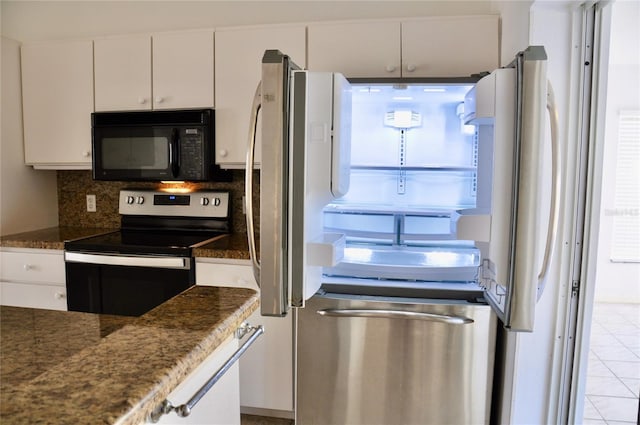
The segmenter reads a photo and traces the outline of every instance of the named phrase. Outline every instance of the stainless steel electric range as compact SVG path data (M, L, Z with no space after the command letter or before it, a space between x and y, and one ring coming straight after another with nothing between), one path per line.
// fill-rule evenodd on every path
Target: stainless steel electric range
M119 212L121 216L121 229L111 233L65 242L65 261L68 310L73 311L134 316L139 316L195 284L195 263L192 250L228 233L230 226L230 193L225 191L199 191L188 193L128 189L120 191L119 202Z

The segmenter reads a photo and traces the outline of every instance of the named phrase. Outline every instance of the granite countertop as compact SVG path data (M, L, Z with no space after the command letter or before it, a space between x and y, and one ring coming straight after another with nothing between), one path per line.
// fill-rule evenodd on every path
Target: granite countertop
M113 228L96 228L74 227L51 227L32 231L0 236L0 247L7 247L45 249L54 249L63 250L65 241L73 240L97 235L107 233L118 230Z
M194 257L222 258L250 260L247 237L246 233L232 233L218 238L210 243L193 249L193 253Z
M127 317L0 306L0 423L23 424L139 424L177 385L238 328L257 307L259 302L255 291L239 288L195 286L140 317Z
M54 227L9 235L0 236L0 247L31 248L64 250L64 242L111 232L119 229L106 228L63 227ZM246 233L234 233L217 238L210 243L194 248L193 252L195 257L239 259L250 259L249 255L247 237Z

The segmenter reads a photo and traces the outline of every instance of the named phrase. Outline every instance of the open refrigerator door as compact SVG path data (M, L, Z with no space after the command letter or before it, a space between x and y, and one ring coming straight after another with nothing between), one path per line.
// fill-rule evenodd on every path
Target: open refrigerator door
M343 238L339 235L325 234L322 224L322 208L334 198L347 192L349 186L350 118L350 85L340 74L302 71L287 56L276 50L267 50L263 58L261 82L255 96L247 155L247 168L245 186L246 212L252 212L253 157L258 110L262 112L262 160L260 173L260 249L258 254L254 232L253 214L247 213L250 252L254 266L254 274L261 290L261 314L269 316L285 316L290 307L303 307L305 301L318 291L321 285L322 267L331 265L340 260Z

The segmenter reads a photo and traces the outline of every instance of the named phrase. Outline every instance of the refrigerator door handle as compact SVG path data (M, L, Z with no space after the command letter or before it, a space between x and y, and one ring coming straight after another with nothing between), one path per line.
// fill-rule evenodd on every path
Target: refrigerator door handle
M460 316L447 315L399 310L365 309L325 309L316 311L319 315L329 317L351 317L382 318L418 320L443 323L454 325L461 325L473 323L474 320L466 317Z
M538 276L538 290L537 297L539 300L544 290L545 278L549 269L551 258L553 257L555 244L557 237L558 224L560 211L560 200L562 199L561 188L561 169L562 165L558 126L558 114L553 89L550 81L547 81L547 109L549 113L551 133L552 177L552 189L549 220L544 254L540 272Z
M259 288L260 286L260 263L257 256L256 244L254 227L253 206L253 182L254 160L258 118L258 114L261 107L261 82L259 82L255 92L251 109L247 153L246 152L245 193L245 212L249 250L254 277Z

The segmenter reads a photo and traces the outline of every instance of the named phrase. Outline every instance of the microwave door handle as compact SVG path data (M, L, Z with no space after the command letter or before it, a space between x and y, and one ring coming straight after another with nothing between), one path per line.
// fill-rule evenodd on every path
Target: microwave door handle
M179 131L176 127L172 131L170 146L170 165L172 174L174 178L178 177L180 170L180 166Z

